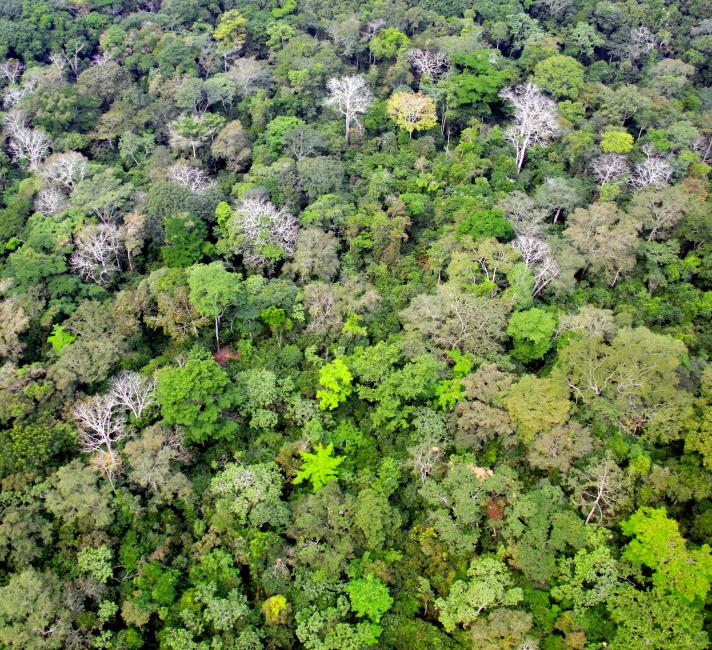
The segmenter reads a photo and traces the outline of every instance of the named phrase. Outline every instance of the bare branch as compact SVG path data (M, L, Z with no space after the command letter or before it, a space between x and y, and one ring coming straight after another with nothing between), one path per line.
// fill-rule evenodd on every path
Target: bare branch
M357 122L357 116L366 112L372 101L372 95L364 77L357 75L329 79L327 86L330 94L325 100L325 104L332 107L345 116L345 139L348 146L351 124Z
M155 379L147 379L143 377L138 373L129 371L123 371L111 380L110 385L110 394L118 404L131 411L136 418L140 418L144 410L154 403L154 393L156 385Z
M541 93L532 82L512 88L503 89L500 93L500 97L511 102L514 106L514 124L506 130L505 135L515 148L516 152L517 172L521 171L526 154L529 148L534 145L547 145L560 131L557 121L556 104Z

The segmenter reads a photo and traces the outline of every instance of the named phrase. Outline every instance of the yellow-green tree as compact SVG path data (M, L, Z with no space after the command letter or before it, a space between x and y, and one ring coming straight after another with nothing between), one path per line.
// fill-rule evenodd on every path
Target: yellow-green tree
M401 128L408 131L410 138L414 130L426 130L432 128L437 124L435 102L431 97L419 93L401 92L395 92L387 102L387 111L392 120Z
M222 50L226 55L240 50L244 44L246 36L246 29L247 19L237 10L231 10L226 12L220 17L217 25L214 30L213 35Z

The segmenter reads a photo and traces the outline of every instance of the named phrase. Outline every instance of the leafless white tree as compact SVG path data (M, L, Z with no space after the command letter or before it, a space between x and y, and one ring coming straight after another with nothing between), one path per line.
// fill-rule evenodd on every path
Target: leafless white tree
M192 192L199 194L204 192L216 186L216 182L210 178L206 172L197 166L179 162L171 166L168 170L168 179L187 188Z
M560 131L557 121L556 104L540 92L532 82L515 87L505 89L500 92L500 97L511 102L514 106L514 123L506 130L505 135L515 148L517 171L521 171L526 154L529 148L534 145L547 145Z
M591 169L596 180L600 184L620 182L630 173L630 168L626 159L623 155L614 153L606 153L595 158L591 163Z
M361 23L358 16L354 14L347 17L341 16L330 22L327 27L327 31L334 42L340 49L342 56L349 57L353 56L359 44Z
M695 141L692 146L692 149L700 154L701 162L709 163L712 158L712 137L706 133L702 133Z
M61 186L65 188L69 191L73 191L77 183L82 181L86 176L88 169L88 160L80 153L76 152L54 153L47 158L38 170L39 175L48 182L57 186Z
M120 269L121 246L119 232L116 226L111 224L89 225L81 230L75 239L75 250L70 257L69 262L71 268L85 280L93 282L102 286L109 284Z
M558 263L552 255L546 255L541 261L533 267L534 277L534 285L531 293L535 297L539 295L554 279L560 275L561 269Z
M59 51L55 52L50 55L50 60L60 71L64 69L65 65L68 65L70 69L75 76L78 74L80 59L79 61L79 56L86 44L77 42L73 48L63 48Z
M346 77L329 79L327 85L330 95L325 99L325 104L332 107L345 116L345 141L348 146L351 127L351 123L358 124L358 115L366 112L372 101L372 95L364 77L356 75Z
M7 59L7 60L0 62L0 75L4 76L8 80L10 84L15 84L20 78L24 70L24 66L23 63L15 59Z
M253 57L241 57L233 62L227 70L226 75L235 82L239 94L243 97L249 96L268 84L269 78L269 70L263 62Z
M366 26L364 33L364 37L366 41L370 41L386 24L385 20L381 19L374 19L369 22Z
M546 210L524 192L518 191L514 191L499 202L496 206L502 209L516 234L525 237L536 237L540 232L547 219L547 214Z
M446 450L445 439L444 435L429 434L416 445L408 449L410 460L410 464L414 472L418 477L423 484L434 468L445 454Z
M519 235L511 245L521 252L523 263L532 271L534 281L532 292L533 296L539 295L560 273L560 267L551 252L550 246L544 241L536 237Z
M630 40L627 46L627 53L630 59L637 60L646 55L658 46L658 38L651 31L648 27L643 25L632 30L630 34Z
M23 115L13 111L7 114L4 122L6 131L9 136L9 149L15 161L27 161L31 170L36 170L49 152L51 145L51 139L42 131L28 127Z
M595 520L604 524L610 509L615 508L617 500L613 487L612 467L610 461L606 460L600 465L579 472L584 484L580 494L581 501L587 505L588 512L585 522L587 524Z
M556 18L565 12L572 4L572 0L537 0L537 4L546 8L547 12L553 17Z
M81 450L86 453L95 454L93 461L113 485L113 479L122 464L116 449L117 445L127 434L124 415L114 395L108 394L94 396L76 405L73 412L74 417L79 426L79 439Z
M635 188L640 189L651 186L659 189L668 184L672 176L673 170L668 158L664 156L655 153L652 146L648 143L641 148L646 158L636 165L634 171L631 182Z
M49 61L54 65L57 70L61 73L65 70L66 66L66 61L62 53L58 52L54 52L49 55Z
M48 187L39 191L34 202L34 210L47 216L56 214L69 207L69 203L65 194L55 187Z
M535 237L519 235L512 243L512 246L520 252L523 260L527 267L531 267L544 259L550 252L550 248L548 244L542 240Z
M155 379L148 379L136 372L124 371L112 379L110 383L110 394L118 404L131 411L136 418L140 418L144 410L155 402L154 395L156 384Z
M264 268L269 265L269 261L261 252L265 244L273 244L284 251L291 257L294 253L299 227L297 219L285 208L278 208L268 201L258 198L246 198L239 203L227 225L228 229L238 234L243 241L241 252L246 263L257 268Z
M9 109L16 105L21 99L36 88L39 82L36 76L28 76L23 80L22 84L16 84L7 89L3 98L3 104L6 109Z
M285 134L284 141L284 148L297 160L313 155L323 149L325 145L323 138L319 132L312 128L305 126L299 126L290 130Z
M420 75L425 75L435 81L448 71L450 64L449 57L444 53L425 50L415 48L409 50L407 54L410 63Z

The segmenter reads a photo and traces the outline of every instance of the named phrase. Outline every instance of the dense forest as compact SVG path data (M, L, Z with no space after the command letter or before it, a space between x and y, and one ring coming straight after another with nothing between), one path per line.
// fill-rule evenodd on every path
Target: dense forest
M0 1L0 649L311 650L702 650L709 647L712 567L712 242L712 10L705 0L4 0Z

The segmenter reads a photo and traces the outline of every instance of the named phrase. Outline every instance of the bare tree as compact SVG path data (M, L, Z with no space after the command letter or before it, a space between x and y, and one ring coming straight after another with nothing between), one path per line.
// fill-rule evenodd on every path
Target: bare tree
M527 267L531 267L544 259L550 252L550 248L547 243L540 239L530 236L523 236L519 235L512 243L512 246L520 252L523 260Z
M82 181L86 176L88 169L88 160L81 154L76 152L55 153L44 161L38 171L39 175L48 182L58 186L62 186L71 192L73 191L77 183Z
M265 199L251 197L243 199L238 205L226 223L226 228L231 239L235 240L237 251L242 254L246 265L261 269L266 268L270 265L270 260L265 254L264 248L270 245L275 246L284 252L289 257L293 256L299 229L298 220L285 208L278 208Z
M75 250L70 257L69 266L85 280L104 286L109 285L120 270L120 261L121 248L119 232L116 226L109 224L87 226L80 231L75 240Z
M547 218L547 211L525 193L520 191L514 191L499 202L496 206L503 210L513 229L517 235L527 237L536 237L540 232Z
M22 62L15 59L7 59L7 60L0 62L0 75L4 76L8 80L10 84L15 84L20 78L24 70L24 66Z
M79 426L79 439L81 451L94 454L93 462L113 485L113 479L121 465L121 460L117 452L116 447L120 440L126 436L125 420L115 396L110 394L94 396L80 403L74 408L73 415Z
M3 99L3 103L6 109L12 108L14 106L24 97L38 86L39 82L38 78L34 75L30 75L25 77L22 84L17 84L10 87L5 93Z
M624 180L630 172L630 168L626 159L623 155L614 153L606 153L595 158L591 164L591 169L596 180L600 184L620 182Z
M530 236L518 236L511 245L519 251L525 264L532 272L534 281L532 291L533 296L537 296L560 274L561 270L559 265L553 256L549 245L544 241L536 237Z
M58 213L69 207L69 203L65 194L55 187L48 187L39 191L34 202L34 210L48 216Z
M325 146L324 138L317 130L303 125L301 125L287 131L284 137L284 148L297 160L310 156L323 150Z
M648 27L643 25L632 30L630 34L630 40L627 46L627 53L630 59L637 60L643 57L656 48L659 42L657 38Z
M50 60L59 70L63 70L64 66L61 62L69 66L70 69L75 77L78 73L80 60L79 59L79 55L86 45L86 43L76 41L73 48L65 47L59 51L54 53L50 56Z
M62 53L58 52L54 52L49 55L49 60L61 74L66 69L66 61Z
M596 522L600 524L606 524L624 504L627 499L627 483L622 471L611 458L607 458L591 464L584 470L579 470L573 473L571 480L576 490L574 498L586 517L585 524Z
M556 18L566 12L572 6L572 0L537 0L536 4L544 7L550 16Z
M156 383L155 379L146 379L138 373L125 370L111 380L110 385L110 394L118 404L131 411L136 418L140 418L144 410L155 402L154 398L154 394Z
M514 123L506 130L505 135L515 148L516 156L517 172L521 171L526 154L529 148L534 145L547 145L559 132L559 127L557 121L556 104L540 92L532 82L512 88L503 89L500 93L500 97L511 102L514 106Z
M216 186L216 182L210 178L206 172L200 168L196 166L178 162L171 166L168 170L168 179L187 188L192 192L199 194L204 192Z
M352 123L358 124L358 115L366 112L372 101L372 95L364 77L356 75L339 78L332 78L326 83L330 94L326 99L325 104L332 107L345 116L345 139L347 146L349 143L350 129Z
M265 63L253 57L241 57L233 62L227 70L226 75L235 82L239 94L243 97L247 97L251 95L261 88L267 85L269 81L269 70Z
M354 14L346 17L340 16L328 23L327 30L335 45L339 46L341 50L341 55L345 57L351 57L356 53L360 40L360 32L361 24L358 16Z
M552 255L546 255L541 261L533 267L534 277L534 285L532 291L532 295L536 297L556 278L560 275L561 271L560 265Z
M407 54L408 59L411 64L420 75L428 76L431 80L436 81L449 70L450 64L449 57L444 53L425 50L415 48L409 50Z
M10 139L9 146L10 151L16 161L27 161L31 170L36 170L49 152L51 145L51 140L43 131L27 127L24 116L16 112L6 114L4 124Z
M631 181L634 187L640 189L651 186L659 189L668 184L672 176L673 169L667 157L654 153L653 147L649 142L641 148L645 156L644 160L636 165Z

